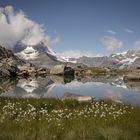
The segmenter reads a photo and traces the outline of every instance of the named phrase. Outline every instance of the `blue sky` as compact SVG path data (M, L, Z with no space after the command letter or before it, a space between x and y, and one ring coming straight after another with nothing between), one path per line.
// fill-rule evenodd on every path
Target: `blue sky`
M60 42L51 46L57 51L55 52L60 52L72 50L79 50L85 52L90 52L96 54L100 54L104 55L112 53L120 52L130 49L128 48L133 48L135 42L140 39L140 0L21 0L0 0L0 6L4 7L8 5L12 5L16 10L21 10L31 19L39 24L43 24L47 34L53 37L58 36L60 37Z

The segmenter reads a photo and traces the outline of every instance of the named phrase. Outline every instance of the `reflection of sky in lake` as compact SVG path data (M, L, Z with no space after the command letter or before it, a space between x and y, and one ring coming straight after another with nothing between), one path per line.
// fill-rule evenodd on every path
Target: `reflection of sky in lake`
M85 83L77 82L74 81L74 82L69 83L65 85L57 85L53 88L51 92L46 95L49 96L63 96L63 93L68 92L70 92L82 95L86 95L91 96L96 98L94 99L110 99L114 100L118 102L126 102L137 105L140 105L140 92L134 92L126 88L121 87L111 86L111 85L107 83L107 84L99 82L89 82Z
M108 79L103 81L98 79L99 80L94 79L95 81L90 80L89 83L87 80L86 82L74 80L69 83L65 83L62 77L60 79L59 77L50 79L49 77L45 78L44 78L38 77L40 78L28 79L20 79L15 86L10 86L10 83L8 87L11 90L2 90L4 91L0 93L0 96L9 97L18 97L27 98L31 97L36 98L58 97L62 97L65 92L69 92L74 93L79 95L83 95L95 97L95 99L110 99L119 102L126 102L131 104L138 105L140 106L140 82L139 84L138 82L136 86L130 85L126 85L121 81L118 82L118 80L112 79Z

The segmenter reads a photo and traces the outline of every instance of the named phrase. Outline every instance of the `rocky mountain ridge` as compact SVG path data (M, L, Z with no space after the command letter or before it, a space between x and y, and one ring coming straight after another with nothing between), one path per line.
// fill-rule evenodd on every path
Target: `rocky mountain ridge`
M39 42L39 43L33 46L24 44L20 42L15 46L13 51L15 55L16 55L20 58L36 65L37 66L42 67L49 68L56 65L61 64L72 63L79 64L83 64L89 67L107 67L115 69L127 69L131 70L140 68L140 50L129 50L125 52L121 53L111 54L110 56L92 57L83 56L79 58L70 58L69 60L63 57L59 56L49 47L44 43L43 42Z
M86 65L90 67L107 67L119 69L127 69L131 70L136 69L140 69L140 51L136 50L129 50L127 51L122 53L112 54L110 56L96 57L90 57L84 56L79 58L74 60L74 59L71 59L75 61L76 60L77 63L81 63Z

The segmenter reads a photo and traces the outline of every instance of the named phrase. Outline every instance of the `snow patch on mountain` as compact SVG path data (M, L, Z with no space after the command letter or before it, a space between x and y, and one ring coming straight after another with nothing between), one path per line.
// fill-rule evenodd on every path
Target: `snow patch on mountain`
M120 53L116 53L116 55L126 55L127 53L127 51Z
M120 61L121 63L126 64L126 63L129 64L133 63L138 57L133 57L135 58L127 58Z
M19 58L22 58L26 60L29 60L38 58L39 53L31 46L26 46L28 47L24 50L16 54L17 55L21 57Z
M133 58L128 58L124 59L121 61L120 61L122 64L122 66L120 66L120 69L122 69L126 67L126 66L130 66L131 64L135 62L135 60L139 57L135 57Z

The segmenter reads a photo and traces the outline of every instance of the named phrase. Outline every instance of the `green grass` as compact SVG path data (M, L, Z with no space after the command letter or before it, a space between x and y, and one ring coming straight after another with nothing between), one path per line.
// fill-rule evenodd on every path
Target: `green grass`
M76 101L72 100L65 100L63 101L55 99L16 99L0 98L0 140L54 140L52 139L59 140L140 140L140 107L133 107L129 105L122 104L116 103L109 101L95 101L92 103L80 103Z

